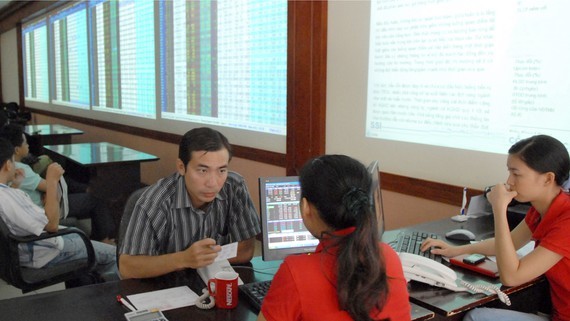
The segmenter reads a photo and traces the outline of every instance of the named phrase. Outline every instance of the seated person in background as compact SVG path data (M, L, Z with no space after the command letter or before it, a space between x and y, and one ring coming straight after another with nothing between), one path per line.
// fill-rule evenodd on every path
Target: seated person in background
M111 214L104 205L102 201L97 199L88 193L69 193L68 196L69 211L68 216L80 218L91 218L93 228L92 229L91 238L105 243L114 244L115 224ZM24 178L19 188L26 192L37 206L43 207L44 203L42 199L43 195L46 191L46 181L28 165L20 162L22 159L27 156L29 152L26 137L21 126L14 124L10 124L3 127L0 131L0 136L8 140L15 148L14 158L16 163L16 168L24 170Z
M33 203L29 196L18 188L10 188L8 184L17 187L23 178L21 169L16 169L14 157L14 147L5 138L0 138L0 216L6 223L12 233L19 236L34 235L40 235L44 230L48 232L57 232L59 227L59 208L57 192L57 184L64 171L60 165L55 162L48 167L45 183L46 187L45 207L42 208ZM74 260L87 258L87 251L81 238L75 233L35 242L33 247L20 246L20 261L22 266L34 268L40 268ZM101 275L117 274L116 264L115 246L93 241L93 245L96 256L96 271Z
M570 320L570 195L564 192L560 186L569 178L570 164L570 157L564 145L553 137L542 135L537 135L517 142L509 149L507 163L509 174L507 181L494 186L487 196L492 206L494 217L495 237L478 243L459 246L452 246L440 240L428 239L421 245L424 251L432 247L431 252L449 257L470 253L478 253L496 257L502 283L507 286L515 286L532 280L544 274L549 281L552 304L552 320ZM468 313L463 320L550 320L548 317L508 310L485 308L477 308ZM525 219L510 232L507 220L507 208L512 199L522 202L530 202L532 206L527 213ZM534 250L519 260L516 251L532 240L536 241Z
M264 300L258 320L411 320L411 309L408 299L407 285L399 258L392 248L379 240L377 216L371 209L371 200L369 194L371 179L365 166L350 157L342 155L325 155L309 161L305 164L300 173L301 194L300 211L305 227L321 241L313 255L289 255L281 265Z
M9 119L5 111L1 109L0 110L0 128L9 123Z
M228 165L231 158L231 146L225 136L211 128L197 128L191 130L184 135L179 145L179 157L176 162L177 173L162 179L147 189L136 203L124 237L120 244L119 270L122 278L146 278L162 276L172 272L203 267L213 263L222 245L239 241L237 257L230 259L231 264L251 261L254 249L254 237L261 232L258 215L251 199L244 179L238 173L228 171Z

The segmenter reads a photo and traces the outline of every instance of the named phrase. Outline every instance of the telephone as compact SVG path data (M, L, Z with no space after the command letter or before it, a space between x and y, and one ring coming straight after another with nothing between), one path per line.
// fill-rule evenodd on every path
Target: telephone
M403 267L404 275L407 281L413 280L431 285L448 289L457 292L467 292L493 294L497 294L498 298L509 307L511 304L509 297L498 288L492 285L474 285L457 278L456 274L453 270L446 266L428 258L414 254L401 252L399 255Z
M205 284L208 284L209 279L214 278L217 272L224 271L228 271L235 272L235 271L227 259L220 259L207 266L197 269L197 272ZM243 281L238 276L238 285L244 285Z

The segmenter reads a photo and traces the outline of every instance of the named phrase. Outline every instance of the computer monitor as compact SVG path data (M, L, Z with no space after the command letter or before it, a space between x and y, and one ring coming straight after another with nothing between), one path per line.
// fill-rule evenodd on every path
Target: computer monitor
M371 176L370 197L372 201L371 203L372 211L376 213L378 224L378 228L379 236L380 240L384 231L384 214L382 196L380 180L379 169L378 161L373 161L367 168L368 172Z
M260 193L260 206L262 238L262 256L264 261L281 260L291 254L310 253L314 251L319 241L306 228L303 223L300 212L301 189L298 176L290 176L288 177L263 177L259 178Z
M298 175L286 177L260 177L259 181L262 242L262 256L264 261L281 260L290 254L313 253L319 241L305 228L300 212L301 189ZM378 220L379 237L381 238L384 228L384 218L378 166L378 162L374 161L366 168L371 177L370 195L372 211L376 213Z

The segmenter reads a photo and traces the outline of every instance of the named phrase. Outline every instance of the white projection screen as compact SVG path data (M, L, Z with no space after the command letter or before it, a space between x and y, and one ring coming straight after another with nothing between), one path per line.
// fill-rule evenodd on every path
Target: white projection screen
M515 141L539 133L555 136L566 143L570 143L570 113L568 108L570 101L570 64L566 61L570 55L570 43L556 35L556 31L569 23L565 13L570 12L570 2L566 1L372 1L371 14L366 136L388 139L497 153L504 153Z
M570 40L563 35L569 24L570 1L516 0L491 1L447 0L374 0L370 1L331 1L329 9L327 96L327 152L342 152L354 155L365 161L379 159L383 171L455 185L479 188L506 180L506 153L509 147L518 140L537 134L553 135L569 147L570 141L570 62ZM339 131L344 126L349 130Z

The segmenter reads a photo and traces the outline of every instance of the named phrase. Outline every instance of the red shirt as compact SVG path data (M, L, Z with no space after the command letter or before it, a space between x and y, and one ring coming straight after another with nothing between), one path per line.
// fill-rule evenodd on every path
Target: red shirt
M267 320L302 320L306 321L315 320L322 321L353 320L346 311L340 310L335 287L331 281L335 279L336 270L334 265L336 257L327 252L323 252L323 239L313 255L293 255L286 258L274 278L271 286L264 300L261 311ZM380 242L380 253L384 256L388 280L388 294L386 303L381 312L375 311L370 314L376 320L384 319L399 320L411 320L411 309L408 299L407 283L404 277L401 263L397 254L386 244Z
M554 200L545 214L542 220L539 214L533 206L526 215L525 221L529 227L536 242L536 246L541 246L547 249L563 256L563 258L549 270L545 274L549 282L553 309L552 321L570 320L570 195L561 192Z

